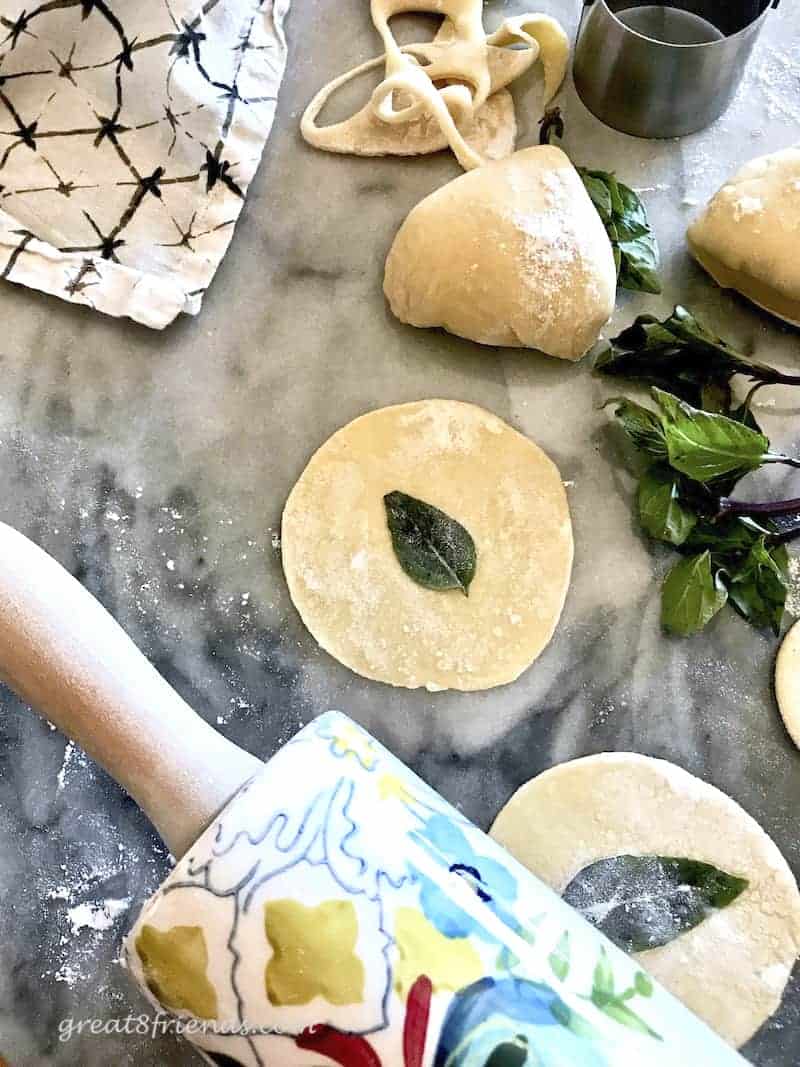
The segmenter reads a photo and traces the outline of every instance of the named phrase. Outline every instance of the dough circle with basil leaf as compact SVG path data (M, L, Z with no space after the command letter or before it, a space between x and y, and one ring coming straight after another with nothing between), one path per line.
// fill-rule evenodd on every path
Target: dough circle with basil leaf
M374 410L337 431L314 455L289 496L282 520L282 559L291 597L308 629L323 648L356 673L397 686L412 688L481 690L513 681L537 658L550 639L563 609L574 551L566 492L556 466L538 446L485 409L469 404L443 400L429 400ZM410 532L423 540L403 551L402 538Z
M776 1010L800 949L800 894L791 871L774 843L753 819L727 795L671 763L632 753L609 753L578 759L550 769L520 788L497 817L490 835L544 882L567 897L601 928L622 897L632 902L616 929L635 943L629 919L645 917L651 926L649 941L657 946L634 954L640 965L730 1043L740 1047ZM698 884L710 891L704 918L699 914L691 889ZM621 869L638 880L634 892L620 877ZM593 882L598 898L593 905L584 886ZM652 876L658 857L667 858L656 880ZM675 877L675 868L687 870L686 883ZM616 856L618 864L598 864ZM598 878L595 863L607 879ZM637 864L636 857L651 857Z

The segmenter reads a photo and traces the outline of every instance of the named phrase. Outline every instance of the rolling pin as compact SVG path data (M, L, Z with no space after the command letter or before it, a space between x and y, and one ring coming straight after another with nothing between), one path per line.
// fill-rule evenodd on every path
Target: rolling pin
M220 736L171 689L97 601L55 561L14 530L0 524L0 676L103 765L141 806L179 861L136 920L124 944L128 967L156 1011L168 1013L211 1064L263 1067L620 1067L731 1066L745 1062L639 967L350 719L330 711L306 726L265 764Z

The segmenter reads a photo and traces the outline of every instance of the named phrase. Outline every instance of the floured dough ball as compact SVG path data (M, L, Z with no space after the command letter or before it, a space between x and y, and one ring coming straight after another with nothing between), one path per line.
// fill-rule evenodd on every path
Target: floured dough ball
M360 417L334 434L314 455L288 498L282 521L282 559L291 597L306 625L321 646L355 672L369 678L409 688L481 690L513 681L527 668L548 643L561 613L570 577L573 543L567 500L558 470L541 449L489 412L469 404L439 399L384 408ZM467 530L476 545L477 567L466 597L459 589L436 590L421 586L405 572L394 551L383 496L397 490L443 511Z
M617 277L612 249L604 227L574 167L561 149L544 146L526 149L458 177L423 200L411 212L397 234L386 263L384 291L394 314L403 321L419 327L442 327L452 333L488 345L535 348L559 358L578 360L594 343L614 310Z
M765 310L795 325L800 325L800 258L797 253L800 236L800 148L792 148L751 161L718 191L698 220L688 229L688 240L692 254L721 287L734 289Z
M793 625L783 640L775 665L775 690L780 712L787 730L795 745L800 749L800 622Z
M800 947L800 894L789 867L773 842L742 808L719 790L666 761L629 753L613 753L573 760L540 774L514 795L495 821L491 835L543 881L561 894L578 873L596 860L625 855L678 857L701 861L749 882L734 901L662 946L635 955L640 964L724 1038L737 1047L745 1042L778 1007Z

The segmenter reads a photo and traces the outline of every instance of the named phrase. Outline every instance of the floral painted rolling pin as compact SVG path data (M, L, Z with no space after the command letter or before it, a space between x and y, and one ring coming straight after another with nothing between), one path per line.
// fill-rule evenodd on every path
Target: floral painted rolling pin
M54 561L9 527L0 526L0 672L5 680L101 761L142 806L180 861L143 910L125 943L129 968L155 1006L181 1018L183 1031L213 1064L271 1067L618 1067L740 1064L745 1062L627 957L348 718L332 711L307 726L265 765L219 736L174 693L96 601Z

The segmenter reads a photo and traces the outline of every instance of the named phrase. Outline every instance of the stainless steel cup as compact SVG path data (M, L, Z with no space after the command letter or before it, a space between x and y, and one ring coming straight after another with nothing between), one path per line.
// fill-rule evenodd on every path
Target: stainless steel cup
M680 137L706 127L725 111L736 92L754 44L771 8L778 6L779 0L668 0L657 5L647 0L585 0L574 56L574 81L583 103L607 125L636 136L650 138Z

